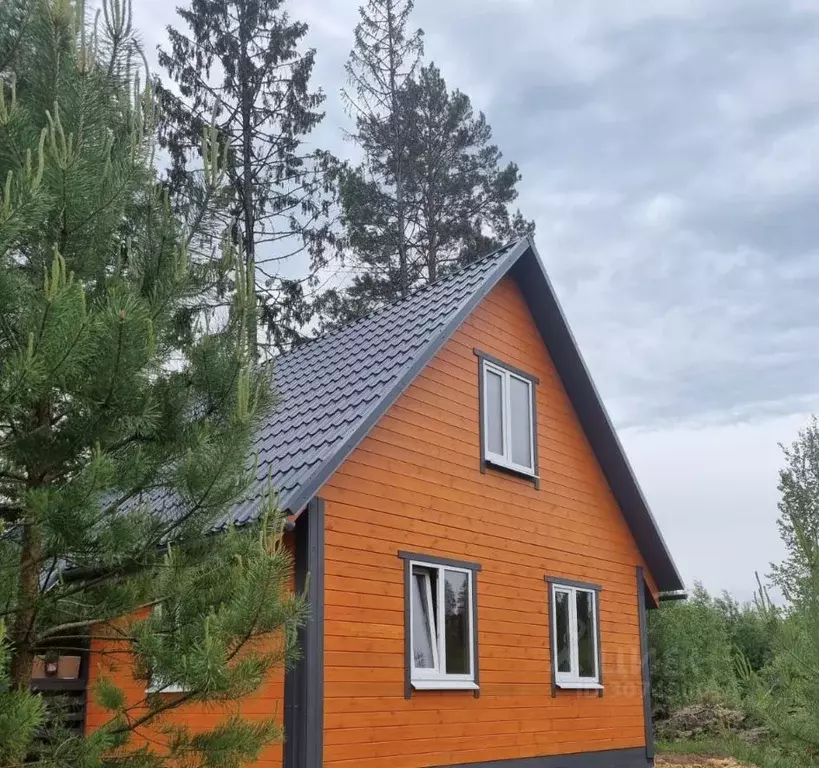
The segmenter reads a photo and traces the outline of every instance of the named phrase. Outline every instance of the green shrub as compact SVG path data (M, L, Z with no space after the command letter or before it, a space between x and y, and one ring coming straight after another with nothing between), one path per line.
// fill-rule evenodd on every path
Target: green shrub
M731 701L739 701L739 688L732 648L731 633L726 615L702 586L696 582L691 598L684 602L663 603L659 610L650 612L648 625L652 675L652 690L655 715L665 716L670 712L693 701L707 693L717 694Z
M722 612L725 617L732 649L734 656L743 659L753 671L760 671L770 663L774 654L775 623L767 613L754 604L741 604L724 591L722 597L714 601L716 608Z

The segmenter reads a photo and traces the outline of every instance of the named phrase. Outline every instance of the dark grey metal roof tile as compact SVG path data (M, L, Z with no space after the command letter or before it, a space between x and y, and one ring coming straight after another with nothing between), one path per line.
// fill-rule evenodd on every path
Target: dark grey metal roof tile
M274 364L274 384L278 402L275 412L268 417L254 439L253 447L258 456L258 477L260 482L270 481L279 490L281 507L291 511L304 487L373 412L449 322L473 299L476 291L513 250L525 246L521 242L511 244L439 282L416 292L384 309L307 343L278 358ZM255 497L236 506L234 521L249 522L254 517L247 511L260 500Z

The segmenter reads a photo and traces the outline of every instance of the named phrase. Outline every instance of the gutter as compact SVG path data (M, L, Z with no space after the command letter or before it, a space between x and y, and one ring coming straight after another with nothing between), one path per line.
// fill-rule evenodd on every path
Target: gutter
M670 602L687 600L689 596L686 590L675 590L677 591L661 592L659 596L659 602Z

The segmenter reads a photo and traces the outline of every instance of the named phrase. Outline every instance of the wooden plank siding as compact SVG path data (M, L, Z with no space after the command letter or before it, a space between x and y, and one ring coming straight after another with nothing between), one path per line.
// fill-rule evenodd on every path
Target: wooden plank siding
M264 720L273 717L281 724L284 716L284 669L278 668L269 675L259 690L238 702L224 705L191 703L170 710L146 727L138 729L133 736L132 745L148 744L159 751L167 742L161 728L183 724L194 732L201 732L215 727L236 713L248 720ZM134 720L147 711L144 705L146 690L145 680L134 679L131 655L126 642L104 639L94 639L90 645L89 688L86 728L89 732L109 721L110 715L95 700L93 692L95 684L102 676L112 680L123 690ZM260 768L282 768L282 744L277 744L266 749L254 765ZM293 535L285 535L285 546L293 555ZM275 638L270 638L271 648L279 641ZM173 694L163 694L163 697L173 698Z
M321 490L326 516L324 766L411 768L644 746L645 742L635 568L645 564L613 497L516 283L506 277L483 301ZM477 584L481 697L468 692L416 691L410 700L404 698L404 584L399 549L481 563ZM480 473L478 369L475 347L539 378L536 389L540 485L491 469ZM563 690L551 695L547 574L600 584L601 635L605 695Z

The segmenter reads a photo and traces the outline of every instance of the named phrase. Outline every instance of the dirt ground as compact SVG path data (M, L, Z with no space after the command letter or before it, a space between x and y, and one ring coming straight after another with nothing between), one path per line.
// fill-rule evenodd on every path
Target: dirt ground
M711 758L700 756L688 755L660 757L656 759L656 768L750 768L750 767L733 759L727 758Z

